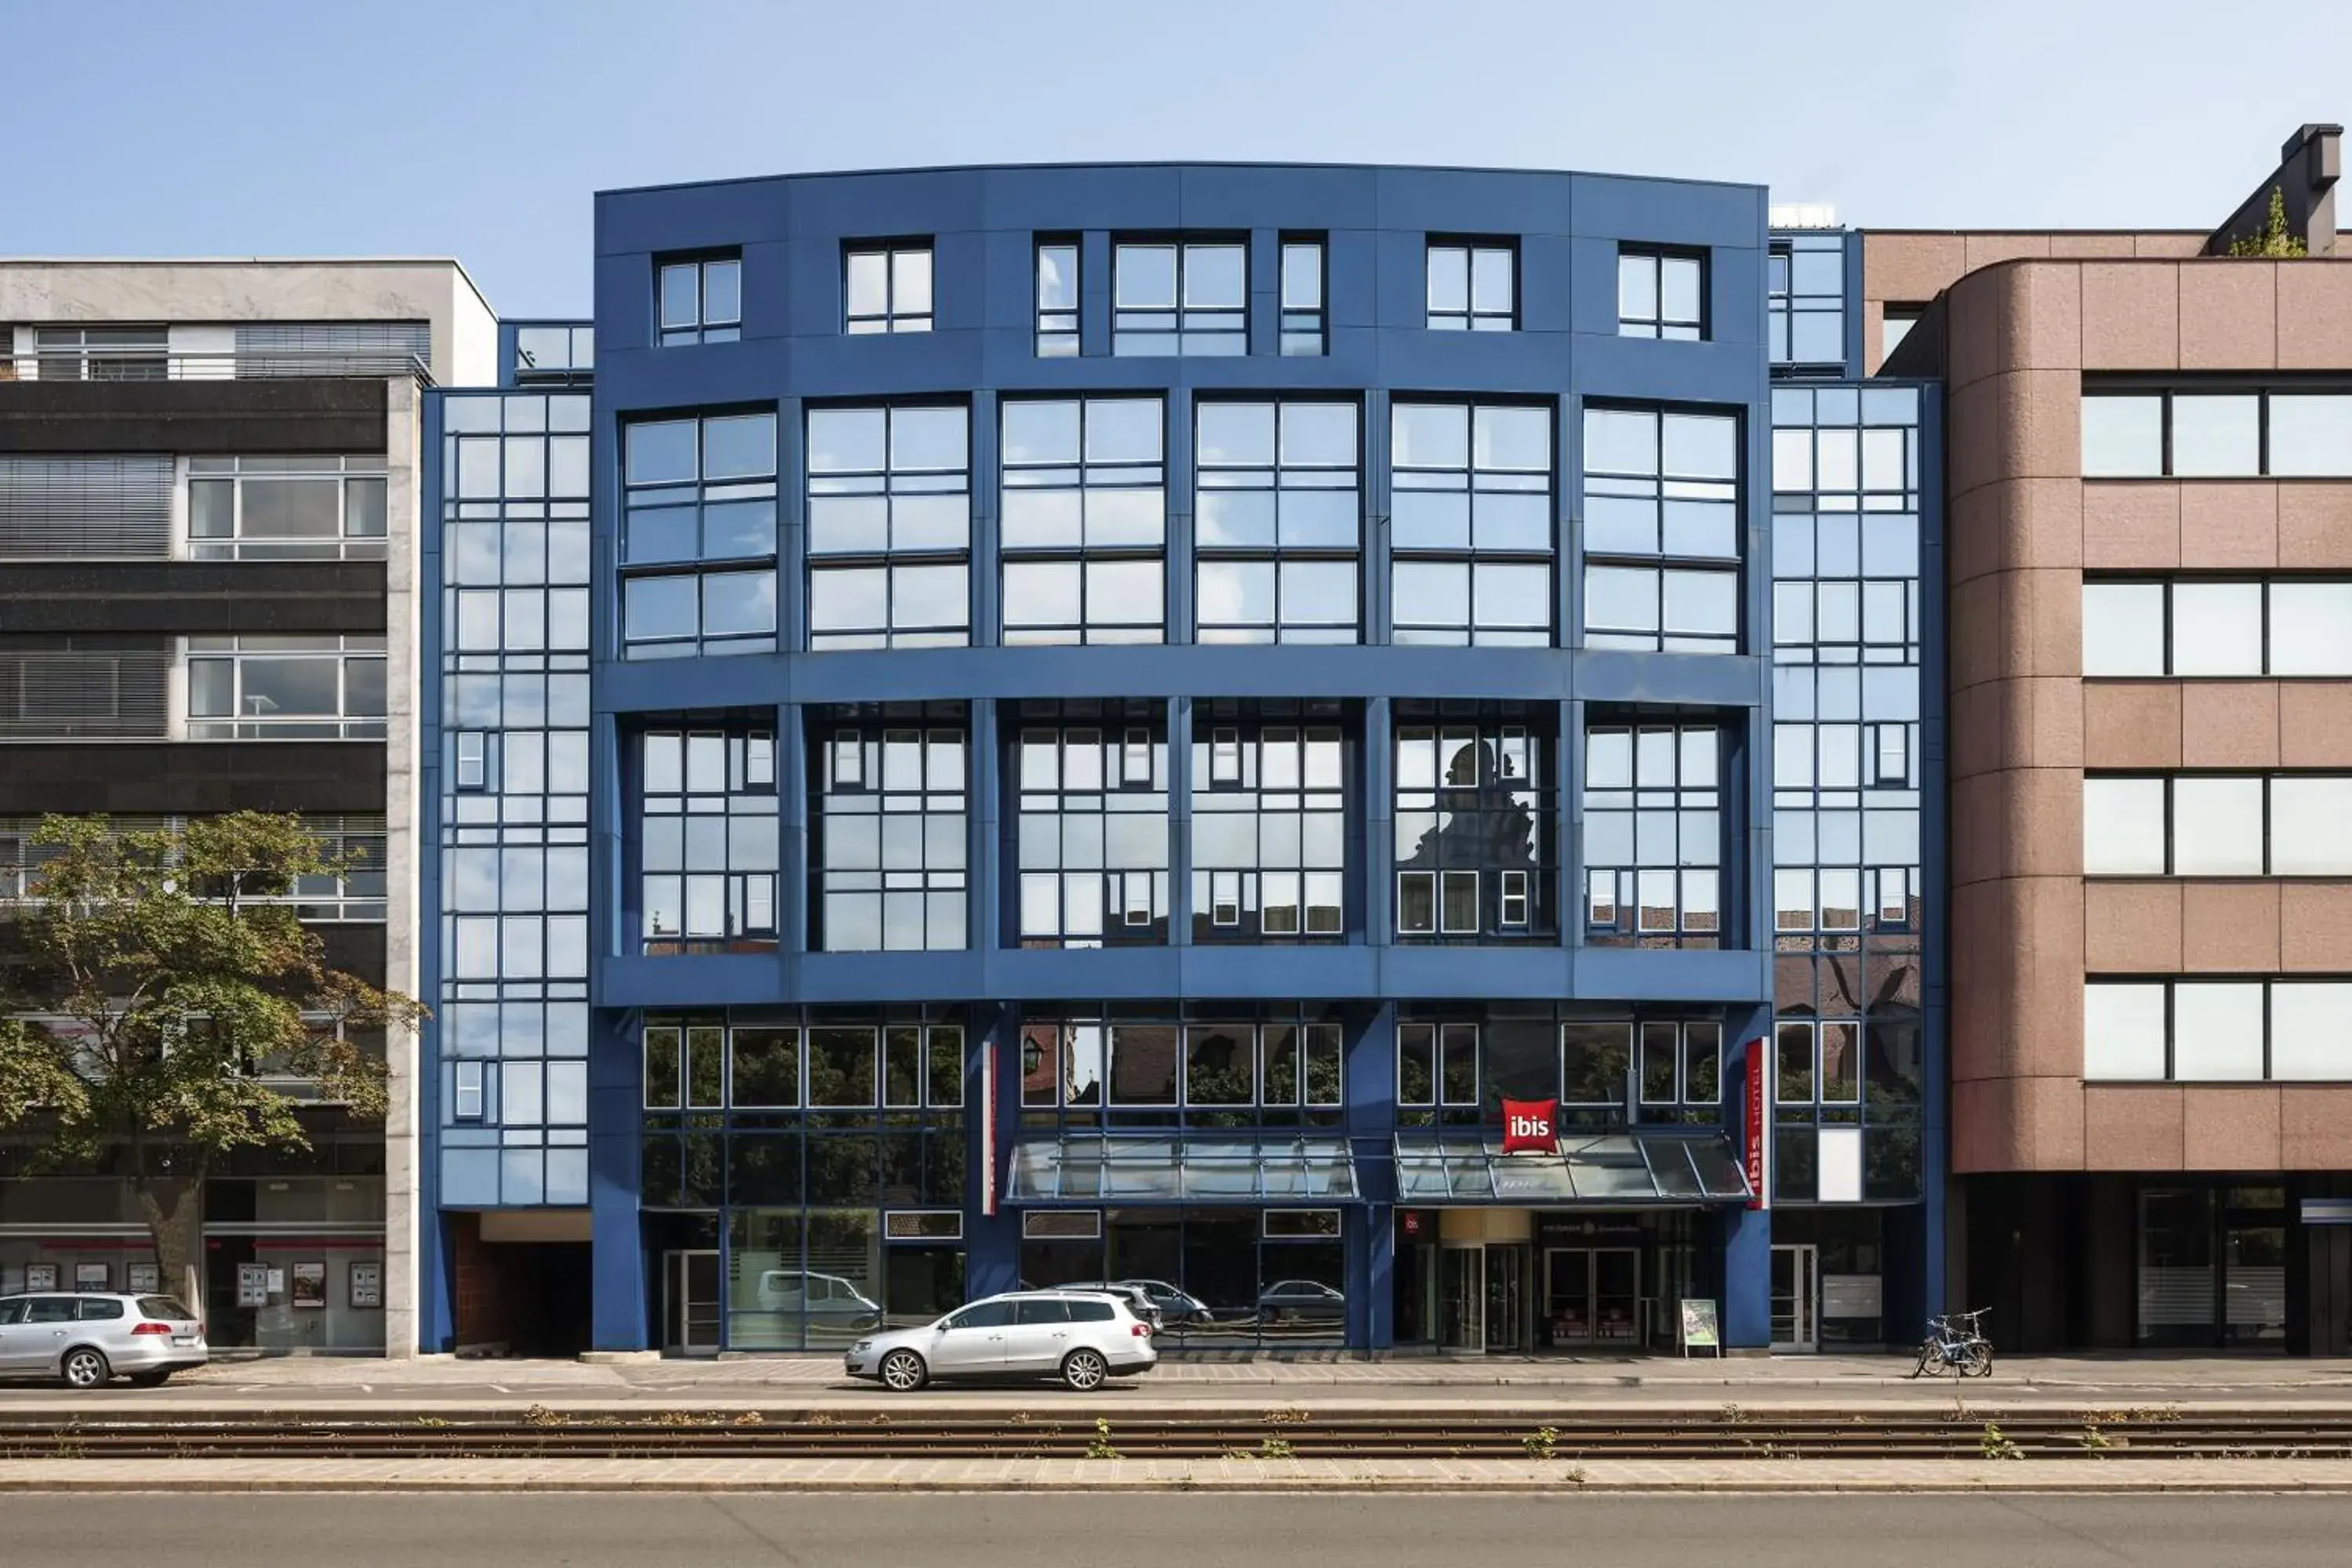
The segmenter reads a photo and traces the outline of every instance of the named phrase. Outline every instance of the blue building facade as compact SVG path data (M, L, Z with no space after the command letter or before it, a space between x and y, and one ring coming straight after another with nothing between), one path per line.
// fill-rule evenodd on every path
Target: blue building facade
M1470 1350L1673 1346L1683 1299L1715 1300L1729 1346L1906 1337L1940 1290L1938 531L1932 389L1857 381L1858 249L1843 235L1772 236L1760 188L1566 174L1305 166L1115 165L793 176L600 195L594 321L509 326L509 387L431 400L429 762L442 931L427 1041L425 1349L499 1340L576 1310L578 1342L608 1349L823 1350L1017 1284L1152 1281L1179 1346Z

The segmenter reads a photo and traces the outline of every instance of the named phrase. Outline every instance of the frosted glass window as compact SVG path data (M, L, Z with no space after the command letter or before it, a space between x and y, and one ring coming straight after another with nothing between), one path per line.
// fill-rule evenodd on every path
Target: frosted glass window
M2270 985L2270 1077L2285 1080L2352 1080L2352 985L2339 983L2276 983Z
M2270 584L2269 672L2278 676L2352 675L2352 583L2334 582L2314 583L2274 582Z
M2263 781L2259 778L2181 778L2174 779L2174 873L2180 876L2260 875L2263 874Z
M2159 778L2086 778L2084 782L2084 868L2086 875L2163 875L2166 869L2165 800L2166 781Z
M2165 585L2158 583L2087 583L2083 590L2084 675L2088 676L2161 676L2165 671Z
M2251 477L2261 473L2260 396L2253 394L2207 395L2176 394L2172 396L2171 473L2187 477Z
M2217 1080L2221 1081L2259 1080L2263 1077L2264 986L2259 983L2180 983L2173 986L2174 1079L2184 1081Z
M2260 675L2263 671L2263 585L2254 582L2203 583L2180 582L2173 585L2171 644L2173 673L2184 676L2222 676Z
M2161 1079L2166 1076L2166 987L2159 984L2090 984L2084 989L2084 1078L2092 1080L2131 1080Z
M2273 875L2352 875L2352 777L2278 776L2270 780L2270 870Z

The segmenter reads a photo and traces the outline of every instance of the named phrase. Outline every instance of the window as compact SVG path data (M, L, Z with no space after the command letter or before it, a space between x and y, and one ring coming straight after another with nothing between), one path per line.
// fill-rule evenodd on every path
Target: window
M2352 392L2220 386L2168 389L2106 386L2086 384L2082 401L2082 473L2087 478L2206 477L2352 477Z
M854 244L845 249L845 332L853 334L929 332L933 325L933 256L929 239L908 242Z
M1918 305L1902 305L1888 303L1883 307L1880 353L1882 363L1893 355L1925 313L1925 307Z
M1517 258L1516 244L1507 240L1443 239L1432 237L1426 251L1427 328L1433 331L1510 331L1516 329L1516 275Z
M593 371L593 326L550 323L536 325L519 325L516 330L513 371L516 383L562 382L585 378Z
M2352 1047L2347 1045L2340 1023L2352 1001L2352 982L2338 978L2231 979L2225 980L2092 981L2084 985L2084 1079L2094 1081L2341 1081L2352 1079Z
M814 903L818 913L817 945L826 952L953 950L967 944L967 740L961 728L824 727L818 770Z
M1360 506L1357 405L1298 401L1232 403L1204 399L1197 407L1195 527L1198 639L1209 642L1354 642L1358 637Z
M625 426L625 479L622 591L625 658L645 658L774 651L776 645L776 423L772 411L636 422ZM746 563L728 570L698 569L721 561Z
M1019 930L1022 946L1077 948L1165 942L1169 887L1169 808L1164 716L1156 710L1140 710L1095 724L1024 728L1016 748Z
M1285 355L1312 356L1327 353L1325 245L1321 237L1285 237L1280 244L1280 352Z
M34 333L37 374L42 380L145 381L167 379L171 373L168 327L144 326L38 327Z
M207 636L186 638L188 740L381 740L385 736L386 663L383 636Z
M1399 1057L1398 1103L1405 1107L1477 1107L1480 1102L1479 1026L1474 1023L1400 1022L1397 1034Z
M1589 406L1584 413L1585 518L1584 521L1586 646L1727 654L1738 647L1741 514L1738 419L1736 416Z
M1117 355L1230 356L1246 354L1246 244L1240 239L1126 241L1114 247L1113 353Z
M1346 833L1342 732L1337 725L1272 722L1232 704L1224 713L1205 701L1197 705L1192 753L1192 920L1198 941L1336 940L1343 936Z
M709 257L665 258L656 265L658 344L664 347L737 342L741 334L741 261L738 252Z
M1918 389L1906 386L1780 386L1772 388L1772 480L1773 838L1776 930L1843 943L1843 932L1916 930L1921 898L1920 733L1923 644L1920 592L1920 409ZM1817 944L1792 935L1798 952Z
M383 558L387 530L385 458L375 456L299 458L189 458L188 515L189 557L199 560L327 558Z
M488 734L482 731L452 731L454 764L454 785L457 790L478 791L487 788L487 769Z
M776 874L779 859L774 735L767 731L649 731L641 737L639 842L645 952L662 953L772 949L776 940Z
M1036 291L1035 349L1038 357L1076 357L1081 346L1078 287L1079 245L1075 238L1039 239L1035 253Z
M485 1110L484 1089L484 1063L478 1060L459 1060L451 1064L453 1070L452 1116L457 1121L478 1122L483 1120Z
M808 413L809 646L812 649L963 646L969 642L970 499L968 413L964 407L813 408Z
M1058 643L1158 643L1164 638L1163 554L1165 533L1164 415L1160 398L1092 397L1064 400L1008 400L1003 405L1002 502L1003 640L1008 645Z
M1775 1103L1786 1106L1849 1106L1862 1103L1862 1065L1865 1031L1879 1032L1883 1026L1851 1019L1832 1021L1782 1021L1776 1026L1774 1058L1777 1070Z
M650 1110L749 1111L961 1110L964 1034L961 1025L910 1023L803 1025L711 1016L694 1018L649 1016L643 1029L644 1106ZM829 1152L811 1147L812 1164Z
M1717 946L1723 927L1721 873L1723 849L1720 737L1715 726L1595 725L1587 731L1582 820L1589 942L1654 946Z
M1774 238L1768 252L1768 350L1771 363L1841 368L1844 362L1844 234L1820 233Z
M2341 877L2352 874L2352 776L2311 774L2123 776L2093 774L2084 779L2084 869L2087 876Z
M2270 579L2086 580L2083 587L2084 673L2087 677L2352 676L2352 581L2299 577Z
M1391 468L1392 617L1396 643L1548 646L1553 641L1553 564L1552 412L1546 406L1398 402L1392 407Z
M1507 716L1421 717L1412 704L1402 704L1395 741L1396 932L1402 939L1506 940L1549 935L1552 931L1555 796L1543 782L1551 740L1527 720Z
M1619 256L1619 334L1622 336L1696 342L1706 337L1706 258L1702 255L1621 247Z

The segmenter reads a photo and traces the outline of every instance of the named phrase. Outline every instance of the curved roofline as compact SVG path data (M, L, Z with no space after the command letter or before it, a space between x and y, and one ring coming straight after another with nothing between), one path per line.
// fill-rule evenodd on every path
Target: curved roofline
M599 189L595 197L802 180L923 174L1013 173L1123 169L1275 169L1367 173L1430 173L1569 176L1622 179L1732 190L1764 191L1769 188L1761 183L1535 166L1384 163L1272 160L1158 159L1110 160L921 165L873 168L795 171Z

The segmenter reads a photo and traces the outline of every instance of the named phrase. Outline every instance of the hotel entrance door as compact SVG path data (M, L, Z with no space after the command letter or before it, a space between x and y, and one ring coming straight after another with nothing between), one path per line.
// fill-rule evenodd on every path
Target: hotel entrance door
M1642 1336L1639 1248L1631 1247L1552 1247L1545 1253L1544 1335L1551 1345L1638 1344Z
M1439 1345L1444 1351L1464 1353L1516 1352L1525 1348L1525 1306L1523 1285L1528 1250L1523 1244L1448 1244L1442 1251Z

